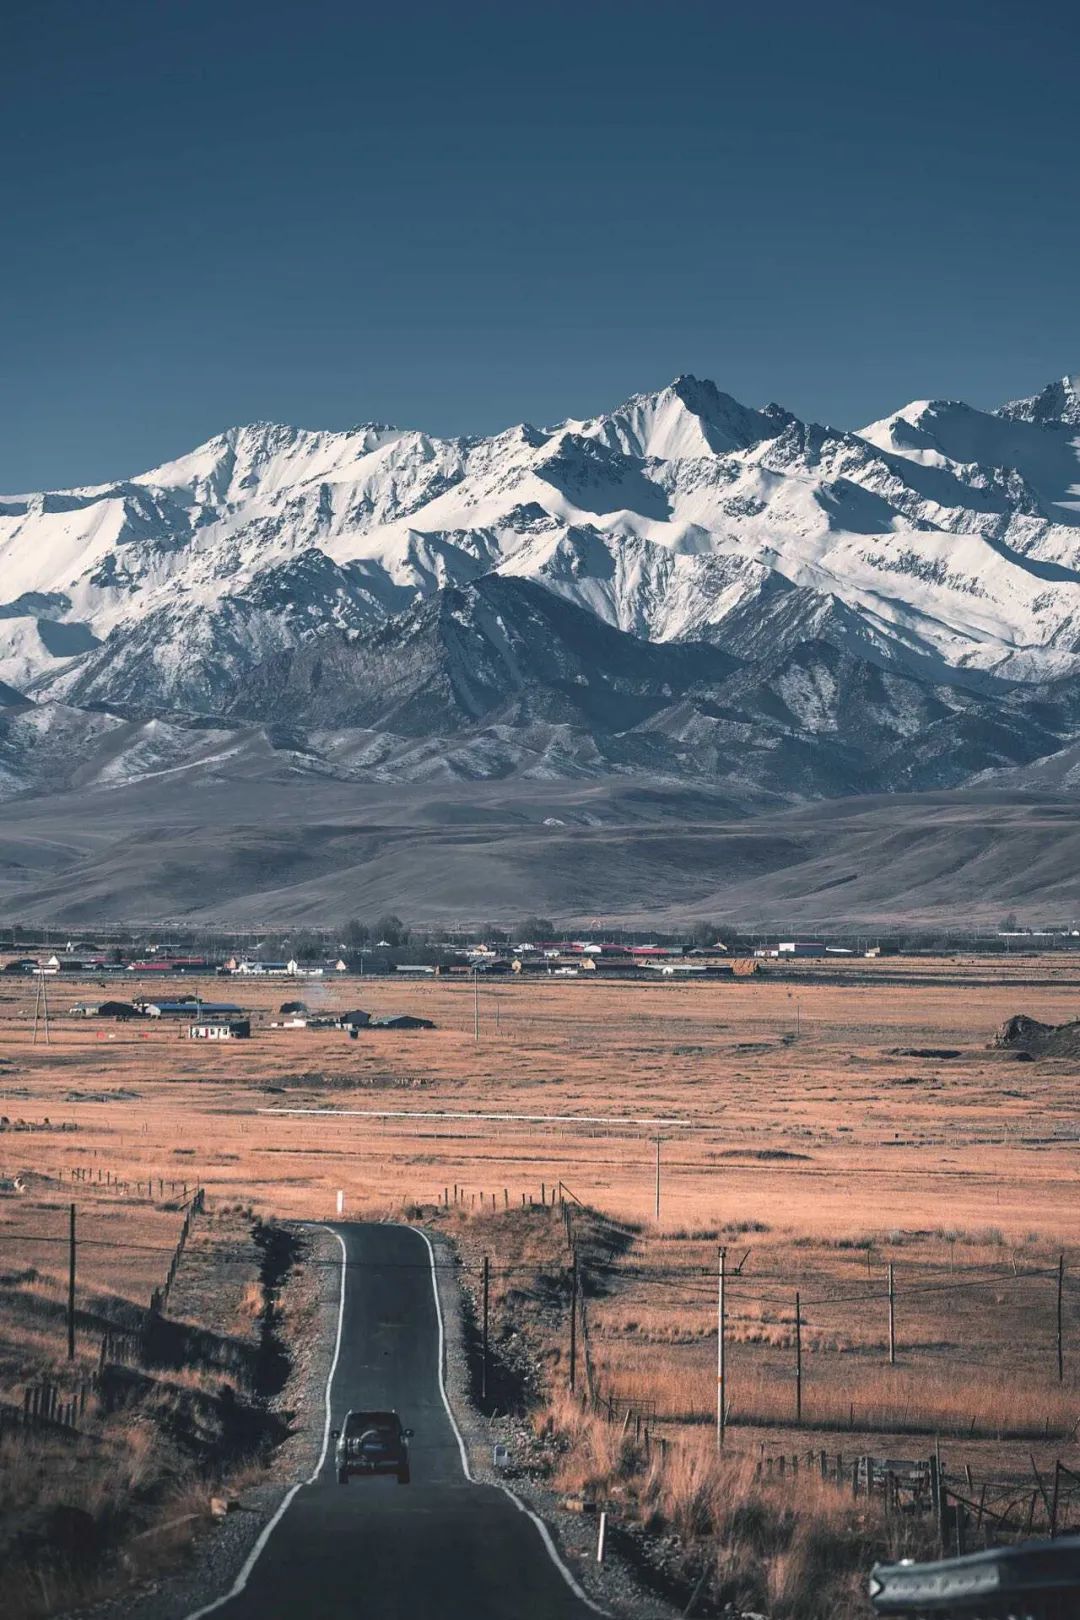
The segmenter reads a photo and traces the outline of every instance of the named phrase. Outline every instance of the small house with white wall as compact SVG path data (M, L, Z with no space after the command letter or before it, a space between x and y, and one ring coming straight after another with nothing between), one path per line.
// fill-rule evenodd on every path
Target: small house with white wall
M225 1021L208 1021L189 1025L188 1034L190 1039L216 1041L250 1038L250 1021L246 1019Z

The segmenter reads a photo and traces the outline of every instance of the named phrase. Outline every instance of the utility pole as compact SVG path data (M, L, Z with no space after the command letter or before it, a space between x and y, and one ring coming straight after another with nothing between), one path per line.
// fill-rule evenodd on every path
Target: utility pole
M571 1270L571 1299L569 1361L569 1390L574 1393L576 1387L577 1333L578 1294L579 1279L576 1247L573 1252Z
M489 1256L484 1256L482 1267L482 1359L481 1382L481 1399L486 1402L488 1386L489 1346L489 1299L490 1267Z
M69 1215L69 1266L67 1320L68 1359L72 1361L75 1357L75 1294L76 1272L76 1205L71 1203Z
M661 1197L661 1136L658 1134L655 1140L656 1151L655 1166L655 1201L654 1216L658 1223L660 1219Z
M796 1290L795 1299L795 1340L796 1362L796 1423L801 1425L802 1415L802 1359L801 1310L800 1293Z
M1065 1262L1064 1253L1059 1255L1057 1286L1056 1315L1056 1340L1058 1379L1059 1383L1064 1381L1063 1334L1063 1293Z
M43 1022L44 1044L51 1044L49 1011L46 981L44 971L39 967L37 975L37 986L35 1002L32 1040L32 1044L36 1045L38 1041L39 1019Z
M895 1365L896 1360L894 1267L893 1262L889 1262L888 1269L888 1311L889 1333L889 1357L890 1365Z
M479 1007L478 984L478 967L474 965L473 973L474 991L474 1041L479 1042Z
M725 1248L720 1246L718 1252L718 1340L717 1363L717 1408L716 1412L717 1444L721 1449L724 1444L726 1425L725 1346Z

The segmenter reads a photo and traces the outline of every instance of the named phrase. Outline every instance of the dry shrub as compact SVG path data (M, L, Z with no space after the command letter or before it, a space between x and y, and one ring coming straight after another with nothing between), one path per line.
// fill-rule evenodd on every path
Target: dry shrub
M694 1436L670 1445L663 1459L654 1445L650 1459L620 1428L584 1411L579 1401L560 1395L535 1419L540 1430L556 1435L560 1448L552 1482L560 1489L638 1501L643 1522L651 1530L675 1533L693 1564L699 1565L702 1551L715 1565L718 1601L768 1613L771 1620L850 1620L865 1615L865 1578L874 1561L922 1550L895 1539L920 1534L918 1527L897 1532L875 1504L853 1503L845 1491L809 1475L796 1484L758 1476L754 1459L743 1453L718 1454L711 1440Z
M236 1307L236 1317L242 1321L251 1322L257 1319L262 1315L264 1308L264 1300L262 1287L258 1282L250 1281L245 1284Z
M865 1613L866 1576L875 1560L891 1554L887 1525L877 1511L857 1510L841 1491L822 1482L807 1482L781 1507L776 1521L783 1531L763 1560L769 1612L777 1620L836 1620ZM765 1492L762 1499L769 1502L771 1493Z
M645 1502L655 1515L685 1539L696 1539L711 1531L715 1522L717 1479L717 1463L715 1457L710 1457L700 1444L681 1445L670 1453L665 1466L653 1465L646 1483Z
M580 1401L565 1393L556 1397L549 1408L534 1418L541 1430L552 1432L558 1437L560 1449L553 1480L558 1489L568 1494L602 1493L614 1483L624 1480L634 1472L637 1460L633 1440L622 1436L618 1428L599 1421L585 1410Z
M123 1562L128 1572L136 1577L159 1576L175 1566L189 1550L196 1536L210 1521L209 1492L205 1481L190 1475L178 1481L167 1493L156 1510L153 1524L125 1545Z

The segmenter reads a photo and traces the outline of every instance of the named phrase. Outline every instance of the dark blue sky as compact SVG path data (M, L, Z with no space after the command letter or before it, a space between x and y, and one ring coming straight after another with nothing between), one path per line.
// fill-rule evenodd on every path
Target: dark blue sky
M3 0L0 30L0 489L16 490L118 477L182 452L227 424L262 418L336 427L374 418L458 433L591 413L690 369L753 404L776 399L806 416L854 426L917 396L945 394L991 405L1080 366L1080 112L1077 9L1052 0L773 1L770 5L612 0L418 4L345 0Z

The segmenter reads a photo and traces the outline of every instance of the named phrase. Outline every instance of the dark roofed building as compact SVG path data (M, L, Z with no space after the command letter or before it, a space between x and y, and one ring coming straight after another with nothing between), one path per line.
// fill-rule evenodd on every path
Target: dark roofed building
M150 1017L194 1017L200 1020L216 1020L243 1015L244 1009L237 1005L199 1000L193 997L179 1000L146 1001L135 1004Z
M97 1011L98 1017L112 1018L120 1020L127 1020L143 1016L139 1009L131 1003L122 1001L110 1000L99 1004Z

